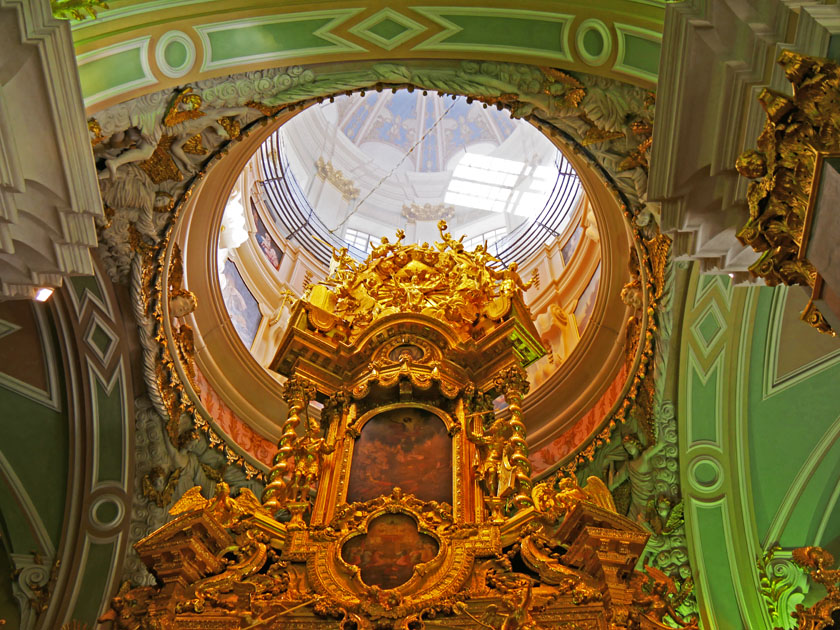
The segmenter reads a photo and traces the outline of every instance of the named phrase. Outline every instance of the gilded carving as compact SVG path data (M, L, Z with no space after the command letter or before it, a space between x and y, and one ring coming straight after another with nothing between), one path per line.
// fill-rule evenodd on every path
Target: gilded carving
M316 173L321 180L326 180L342 193L342 198L346 201L351 201L357 198L360 193L359 189L354 186L353 182L346 177L342 171L335 168L332 163L323 159L323 157L319 157L316 163Z
M825 596L811 606L806 608L803 604L797 604L795 609L791 614L795 620L797 630L819 630L836 625L836 615L840 607L840 569L833 569L829 568L834 564L834 557L827 551L819 547L812 547L795 548L792 556L794 563L803 569L808 575L811 581L822 586L825 590Z
M799 284L814 287L818 279L815 268L803 257L802 246L807 239L808 219L815 203L818 155L840 152L840 113L835 96L840 88L840 66L832 61L809 57L790 51L783 51L778 60L793 88L792 98L765 88L758 98L767 115L767 121L757 141L757 149L748 151L739 156L735 166L741 175L754 181L750 183L747 195L750 219L737 233L739 240L761 254L760 258L750 267L750 271L771 286ZM810 301L801 318L822 332L835 335Z
M408 205L402 205L402 216L411 221L432 221L447 220L451 219L454 215L455 210L454 206L443 204L434 204L426 203L422 205L415 202Z
M792 613L795 609L796 604L801 602L807 589L807 580L806 573L790 559L777 556L782 549L779 545L773 545L764 553L756 559L756 566L759 577L760 591L768 610L772 622L776 627L789 628L793 626Z
M293 377L284 384L283 397L289 406L288 416L283 426L283 433L278 444L278 448L263 496L263 501L268 508L276 511L295 503L296 513L299 517L309 505L310 498L309 492L318 476L322 456L333 451L334 446L328 445L322 435L319 422L308 414L309 402L315 397L316 389L311 383L302 378ZM296 431L301 419L301 411L305 414L306 426L303 436L298 436Z
M533 281L522 282L513 263L501 272L488 265L498 261L479 244L473 252L466 251L461 241L455 239L448 233L445 221L439 221L438 226L442 241L432 245L403 245L404 234L400 230L394 243L384 236L364 263L358 264L349 257L345 248L335 253L336 271L322 284L313 286L306 297L307 301L337 319L325 318L311 308L308 312L313 324L321 330L329 330L352 343L376 320L400 312L415 312L444 321L465 341L480 334L508 312L511 297L530 287ZM479 325L473 325L477 317L481 320Z
M626 140L637 134L629 126L642 117L640 90L611 86L590 77L577 78L557 71L490 63L463 63L461 68L424 70L388 64L365 70L351 80L316 75L312 69L296 67L237 76L237 99L251 99L236 120L245 134L248 121L258 113L271 117L283 111L284 103L301 104L311 97L383 82L388 85L433 84L458 93L474 94L487 103L497 99L551 131L578 141L588 138L587 158L605 165L609 172L628 155ZM103 231L102 244L113 263L115 277L125 278L130 265L124 261L137 254L138 272L136 297L142 296L141 335L146 335L148 355L163 360L148 376L155 404L169 416L170 436L178 443L185 443L194 428L202 430L230 462L243 467L250 476L257 473L196 414L194 404L186 397L175 367L180 351L167 346L160 301L165 292L162 278L169 227L189 192L185 187L190 178L163 180L155 185L138 165L143 160L129 160L116 168L118 185L131 181L127 174L137 172L143 194L140 220L135 210L138 206L115 205L112 224ZM148 125L153 120L164 131L163 118L151 112L204 112L224 127L222 110L237 104L227 96L221 81L212 80L193 87L202 100L170 98L175 92L165 92L162 108L153 98L97 114L101 133L92 128L93 137L103 136L97 144L97 157L106 162L142 146L156 148L162 135ZM409 371L404 377L386 373L389 367L370 369L371 378L358 386L359 399L393 381L406 396L440 393L456 400L466 381L444 362L424 374L413 358L404 362ZM645 166L641 164L616 180L616 193L628 200L628 219L636 214L639 195L644 193ZM184 142L199 135L210 157L235 133L220 134L212 125L183 138ZM154 248L148 256L141 247L124 249L119 240L127 220L140 233L145 246ZM641 389L652 355L650 327L642 351L641 378L627 397L631 404ZM190 165L175 164L181 172L204 175L206 163L183 151ZM487 310L494 322L511 310L506 299L497 299ZM180 434L177 428L185 413L194 425ZM651 264L647 247L643 246L641 265L647 269ZM467 512L476 515L483 512L480 501ZM202 119L187 117L177 124L189 125ZM613 420L624 420L628 408L622 408ZM462 453L467 468L472 465L471 454ZM304 608L325 604L303 600ZM104 190L111 178L103 171ZM522 287L512 277L507 285ZM655 282L656 275L648 271L649 282ZM322 455L322 467L332 455ZM280 611L258 617L267 620ZM651 317L646 318L647 326L654 325ZM582 452L580 462L588 457Z
M140 618L155 627L189 628L212 620L221 627L251 627L281 622L286 626L332 627L337 622L362 630L424 627L434 617L451 619L457 625L507 630L562 627L563 622L585 627L602 618L615 626L644 619L648 628L666 628L669 622L694 627L675 613L678 604L667 581L630 572L649 535L636 523L618 514L607 486L595 476L581 489L571 477L532 487L521 403L530 388L512 337L537 337L521 295L528 287L514 266L498 271L483 246L470 253L439 224L442 242L412 247L384 239L361 265L337 251L335 273L294 307L292 320L272 365L287 378L282 394L289 409L262 502L245 487L234 499L226 483L219 482L213 499L206 500L198 487L186 492L169 511L174 519L136 545L137 552L159 579L158 586L120 591L108 616L121 628L133 628ZM507 411L497 416L492 401L503 395ZM354 489L354 471L366 482L362 496ZM181 281L177 264L167 280L173 287ZM310 412L310 402L323 403L319 418ZM414 489L407 493L392 480L403 479ZM493 317L487 307L505 301Z
M109 7L105 0L51 0L50 5L53 16L59 19L81 21L90 18L96 18L98 9L108 9Z
M151 471L143 476L142 481L142 492L144 497L153 502L159 507L163 508L171 502L176 485L183 470L182 468L175 468L168 475L159 467L154 467Z
M663 627L674 623L677 627L698 630L699 618L695 615L685 617L677 611L679 607L691 591L693 584L689 582L684 583L679 590L673 580L661 571L645 564L645 572L635 571L632 579L633 589L632 609L628 617L637 623L643 619Z

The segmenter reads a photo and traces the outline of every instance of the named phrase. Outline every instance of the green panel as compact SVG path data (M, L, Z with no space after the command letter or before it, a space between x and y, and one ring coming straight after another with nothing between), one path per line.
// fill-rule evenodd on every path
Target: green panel
M784 547L796 547L815 540L822 516L825 514L829 501L836 490L837 481L840 477L840 441L836 441L809 480L796 505L780 537L779 543ZM830 537L835 536L840 532L827 530L826 534Z
M829 518L826 521L826 526L822 538L815 541L818 545L828 549L836 558L840 556L840 501L834 505Z
M104 329L98 325L95 325L90 336L90 339L99 350L102 355L105 355L110 346L114 343L110 336L106 333Z
M719 469L709 461L704 460L697 463L693 468L693 473L695 478L699 484L705 487L711 487L717 482L720 477Z
M767 337L774 291L763 286L760 291L754 322L752 349L749 365L749 405L748 438L751 485L758 537L763 539L791 484L838 416L837 385L840 381L840 364L832 366L800 381L766 399L762 397ZM803 413L803 401L807 401L807 417ZM798 424L808 430L790 430ZM811 514L807 520L817 519L820 515ZM806 544L807 540L801 539L797 544Z
M5 546L11 548L14 553L28 553L39 548L39 542L30 529L24 514L21 510L14 495L6 484L4 479L0 478L0 520L4 526L1 532L5 540Z
M602 34L598 31L594 29L587 30L583 37L583 47L587 54L593 57L598 57L603 51L605 43Z
M122 390L118 378L109 395L100 382L95 380L98 414L97 421L98 433L99 455L98 481L122 481L123 457L123 410Z
M827 54L825 55L826 57L840 63L840 36L836 35L832 35L829 39L829 44Z
M188 56L188 51L186 46L182 41L172 40L165 47L163 56L167 64L173 68L180 68L186 63Z
M105 501L97 506L95 516L102 523L110 523L114 521L119 514L119 507L112 501Z
M409 29L405 26L387 18L368 28L367 30L386 40L391 40L400 35Z
M498 17L482 16L452 15L441 11L440 15L462 29L443 40L443 44L479 45L497 47L520 48L527 50L543 50L555 53L565 53L563 35L565 23L503 16Z
M11 577L13 572L13 568L9 558L0 548L0 618L6 621L6 627L11 628L21 628L20 608L18 603L12 592L12 582Z
M68 465L68 422L65 415L4 388L0 388L0 407L3 419L0 423L0 449L29 495L35 509L38 513L51 540L57 548L63 527Z
M93 627L99 614L104 599L108 594L106 590L112 567L112 561L114 554L115 543L106 544L90 543L79 590L79 594L73 614L74 619L87 623Z
M723 327L719 319L713 311L709 310L703 318L696 326L697 329L706 345L709 346Z
M142 48L133 48L90 61L82 63L79 67L79 74L81 82L83 98L87 98L128 83L145 80L146 76L141 59Z
M698 373L696 365L691 364L689 403L690 407L690 444L705 441L717 443L718 439L716 426L717 404L717 373L720 368L717 363L711 367L706 380Z
M623 61L624 65L633 67L654 75L658 75L659 62L661 51L661 44L657 42L644 38L625 33L624 38L625 53Z
M697 282L697 296L703 295L710 287L718 282L718 276L714 274L704 274L700 273L698 277Z
M262 55L271 55L284 52L336 47L336 45L313 33L313 31L326 27L335 17L335 16L266 24L255 24L250 26L206 32L211 48L211 61L215 62Z
M96 297L102 302L104 303L105 301L95 277L96 276L78 276L69 278L70 284L79 302L81 302L85 290L86 290Z
M724 514L722 506L704 507L696 506L694 511L695 521L692 528L700 539L699 548L704 550L703 564L708 591L706 595L707 602L713 602L711 613L716 624L710 626L716 630L743 630L740 613L737 602L739 598L736 591L729 561L728 539L724 524Z

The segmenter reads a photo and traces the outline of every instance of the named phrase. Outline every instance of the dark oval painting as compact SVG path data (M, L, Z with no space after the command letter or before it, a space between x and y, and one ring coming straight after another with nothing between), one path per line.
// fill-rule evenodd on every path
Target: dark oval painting
M367 533L350 539L343 545L341 553L343 561L360 568L360 577L365 584L385 589L396 588L410 579L416 566L434 559L439 549L438 543L430 536L419 532L415 521L409 515L398 513L380 515L370 522Z
M405 354L411 361L418 361L422 359L425 353L423 349L416 345L412 344L402 344L391 350L389 354L389 359L396 362L400 361Z
M423 409L412 407L404 407L383 412L373 417L363 426L360 436L354 446L347 498L347 502L360 502L390 494L394 487L400 487L405 494L412 494L420 500L452 503L452 441L442 420L436 415Z

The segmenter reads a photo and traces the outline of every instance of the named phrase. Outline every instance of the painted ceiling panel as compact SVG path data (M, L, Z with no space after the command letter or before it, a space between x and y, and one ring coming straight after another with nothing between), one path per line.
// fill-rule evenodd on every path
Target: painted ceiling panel
M766 289L760 293L749 363L749 434L748 438L751 476L757 528L760 538L781 534L771 526L774 516L779 512L794 481L817 463L818 458L825 457L835 422L840 414L840 403L833 393L840 378L840 364L807 374L795 383L784 389L775 390L771 397L764 396L765 370L769 367L765 354L771 345L767 341L770 334L779 335L781 331L770 327L774 294L774 290ZM817 490L804 497L801 504L815 511L820 508L814 503L821 494ZM787 361L794 364L793 349L786 345ZM823 339L822 347L827 349L834 345L834 340ZM807 415L803 415L802 400L809 400ZM809 359L808 349L798 355L800 361ZM803 532L812 530L810 524L802 522ZM822 476L822 482L831 482L830 477ZM809 522L813 515L807 510L800 515L810 515ZM794 489L794 493L805 492L803 488ZM792 426L801 429L792 431Z

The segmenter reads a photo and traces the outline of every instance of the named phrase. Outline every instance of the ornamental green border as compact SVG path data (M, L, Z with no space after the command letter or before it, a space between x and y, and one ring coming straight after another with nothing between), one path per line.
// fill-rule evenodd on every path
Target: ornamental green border
M439 33L414 46L412 50L436 52L454 51L467 52L487 52L491 53L508 52L513 54L545 57L564 62L573 62L574 60L570 54L569 35L570 28L575 16L570 14L552 13L519 9L506 9L475 7L415 6L412 10L441 26L443 30ZM446 15L456 16L493 17L553 22L562 24L561 45L562 49L558 51L507 45L446 43L446 39L464 30L460 26L446 19Z
M593 67L602 66L609 58L614 48L614 41L609 27L601 20L594 18L589 18L580 23L576 31L575 40L578 55L585 64ZM601 53L597 55L591 55L586 49L584 43L584 38L589 31L595 31L602 37L603 43L603 48Z
M183 76L189 72L195 64L197 53L195 45L191 38L187 34L180 30L170 30L160 37L156 43L155 48L155 61L161 73L170 78L178 78ZM173 67L166 61L165 54L166 49L170 42L179 42L185 46L187 55L183 64L178 67Z
M627 52L627 37L633 37L640 39L649 41L659 45L661 50L662 34L654 31L626 24L614 22L614 26L616 33L617 53L616 60L612 67L614 71L633 77L649 81L655 84L658 82L658 74L649 72L637 66L629 64L626 58Z
M103 90L86 96L83 94L85 108L133 89L154 85L159 82L152 72L149 62L149 49L151 40L151 36L144 36L76 56L80 74L81 74L85 65L100 61L121 53L135 50L144 76L130 81L115 84Z
M364 48L330 32L335 28L363 11L363 7L357 8L311 11L264 18L247 18L197 26L193 27L200 39L205 52L200 72L215 70L252 63L279 61L289 58L307 56L315 57L328 54L355 52L369 52ZM319 18L332 18L328 23L312 32L313 35L333 44L333 47L292 49L268 53L225 58L224 60L212 61L213 51L209 36L211 33L274 24L291 23Z

